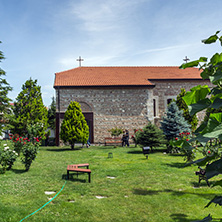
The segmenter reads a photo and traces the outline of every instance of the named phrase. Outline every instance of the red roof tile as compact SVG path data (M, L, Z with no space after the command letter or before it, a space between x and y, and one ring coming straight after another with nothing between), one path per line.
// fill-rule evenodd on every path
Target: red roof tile
M154 85L150 82L153 79L159 80L182 79L201 79L199 69L195 68L181 69L178 67L80 67L72 69L65 71L56 73L55 78L54 87L61 86L124 86L131 86Z

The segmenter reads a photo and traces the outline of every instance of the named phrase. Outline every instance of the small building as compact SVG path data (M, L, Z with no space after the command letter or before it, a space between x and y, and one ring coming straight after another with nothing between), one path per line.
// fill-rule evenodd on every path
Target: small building
M181 91L181 88L185 88L188 92L193 86L210 84L209 80L204 80L200 77L200 73L199 69L195 68L179 69L179 67L79 67L65 71L55 73L55 78L54 87L56 91L56 144L59 145L59 135L60 125L64 117L64 114L71 101L75 101L79 102L83 113L89 126L90 132L90 141L93 143L104 143L104 138L110 136L109 129L116 127L124 129L128 129L131 135L135 129L140 129L144 127L148 121L158 124L168 105Z

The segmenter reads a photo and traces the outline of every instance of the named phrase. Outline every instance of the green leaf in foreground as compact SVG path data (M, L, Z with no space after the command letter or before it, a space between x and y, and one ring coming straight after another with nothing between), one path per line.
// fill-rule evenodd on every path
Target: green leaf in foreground
M210 164L206 166L206 175L207 179L209 179L217 175L222 174L222 160L221 158L217 160Z
M215 205L220 204L218 205L222 206L222 196L216 196L203 208L206 208L213 203L217 204Z

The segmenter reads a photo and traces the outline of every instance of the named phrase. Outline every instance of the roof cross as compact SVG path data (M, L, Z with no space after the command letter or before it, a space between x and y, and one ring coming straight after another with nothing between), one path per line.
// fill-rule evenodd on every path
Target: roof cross
M187 61L191 60L186 56L185 55L185 59L183 59L187 64Z
M80 55L78 59L75 60L78 61L79 61L79 67L81 67L81 61L84 61L81 57Z

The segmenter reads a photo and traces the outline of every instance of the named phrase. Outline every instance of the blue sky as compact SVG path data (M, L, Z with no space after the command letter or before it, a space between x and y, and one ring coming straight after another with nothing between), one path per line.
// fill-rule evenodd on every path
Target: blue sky
M31 79L37 79L42 91L44 104L47 106L51 104L51 99L55 92L53 88L54 78L54 73L77 67L79 63L75 60L81 55L84 60L81 66L180 66L187 55L192 61L202 56L210 57L216 52L220 52L222 47L218 44L210 45L205 45L200 42L221 29L222 19L222 0L211 1L205 0L82 0L0 0L0 42L0 49L6 58L0 65L6 72L6 79L13 88L9 95L12 100L16 98L26 80Z

